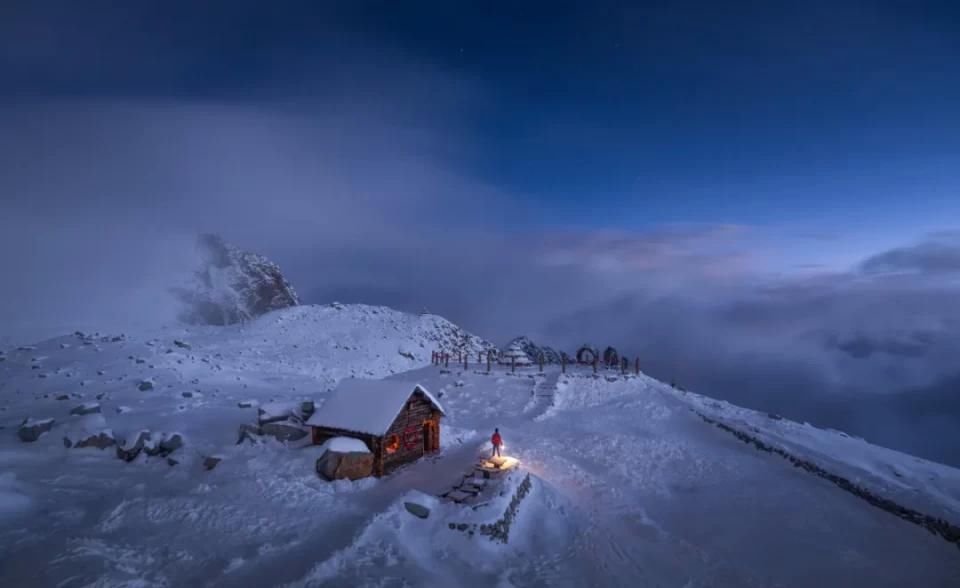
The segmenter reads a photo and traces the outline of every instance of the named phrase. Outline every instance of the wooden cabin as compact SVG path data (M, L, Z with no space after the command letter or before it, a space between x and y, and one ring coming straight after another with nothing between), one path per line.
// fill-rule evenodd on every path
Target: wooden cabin
M374 456L373 474L378 477L389 473L401 465L415 461L425 455L440 450L440 418L446 414L439 402L422 385L396 381L356 379L347 379L342 381L306 423L311 427L312 444L321 444L333 437L347 437L362 440Z

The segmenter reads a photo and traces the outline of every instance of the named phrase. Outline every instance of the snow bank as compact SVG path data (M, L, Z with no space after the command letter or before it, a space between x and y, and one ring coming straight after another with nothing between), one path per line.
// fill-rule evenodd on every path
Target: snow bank
M14 474L10 472L0 473L0 519L14 516L27 511L31 508L32 502L30 498L21 492L21 487Z
M318 453L322 454L326 451L345 453L357 452L358 453L370 453L370 450L364 442L358 439L343 437L333 437L319 446Z

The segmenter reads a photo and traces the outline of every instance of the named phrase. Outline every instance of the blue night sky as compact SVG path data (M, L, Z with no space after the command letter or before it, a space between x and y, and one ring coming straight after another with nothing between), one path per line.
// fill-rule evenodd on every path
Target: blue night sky
M14 98L135 98L295 104L297 108L321 108L331 97L365 103L383 117L408 117L414 126L429 118L433 101L443 102L440 123L456 134L456 145L435 155L457 170L536 206L531 222L543 226L610 227L633 230L674 222L756 225L794 231L827 232L865 239L864 244L837 242L836 247L880 248L937 228L959 212L956 163L960 148L960 13L952 2L745 2L561 3L417 2L281 3L268 8L257 2L175 3L133 8L127 3L92 2L80 7L70 3L13 3L4 8L18 29L7 33L4 93ZM402 78L372 87L356 78L389 77L401 69L447 78L443 87L421 92L390 87L412 82ZM823 251L828 263L842 251Z
M164 293L187 261L195 233L211 231L276 260L307 302L366 302L413 310L427 307L498 343L523 333L560 347L605 341L642 356L651 373L741 403L863 433L920 454L960 464L960 402L957 395L960 309L960 10L955 2L813 2L277 2L4 2L0 17L0 247L17 252L6 269L21 279L0 298L0 323L17 339L113 321L158 322L174 313Z

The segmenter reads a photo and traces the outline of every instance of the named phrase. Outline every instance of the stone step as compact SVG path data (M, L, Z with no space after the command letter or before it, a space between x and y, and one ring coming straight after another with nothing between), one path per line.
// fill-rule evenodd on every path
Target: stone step
M475 497L475 495L470 493L464 492L460 490L452 490L451 492L447 493L446 497L456 503L463 503Z

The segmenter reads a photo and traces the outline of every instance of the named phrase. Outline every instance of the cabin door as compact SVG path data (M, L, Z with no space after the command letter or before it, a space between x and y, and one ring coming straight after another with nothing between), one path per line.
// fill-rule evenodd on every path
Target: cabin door
M438 428L436 423L432 421L425 421L423 427L423 441L424 446L423 448L425 454L439 449L438 436Z

